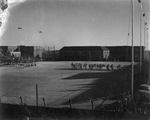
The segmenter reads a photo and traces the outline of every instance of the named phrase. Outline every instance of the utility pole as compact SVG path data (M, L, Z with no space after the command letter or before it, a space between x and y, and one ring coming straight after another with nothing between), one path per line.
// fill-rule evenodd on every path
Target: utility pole
M146 43L147 45L146 41L147 37L146 39L146 30L148 29L147 26L147 21L145 13L143 13L144 23L144 27L143 25L144 29L144 61L145 59L145 55Z
M143 57L142 50L142 25L143 21L142 17L143 19L143 14L142 1L141 0L139 1L140 5L140 72L141 74L142 66L142 57L143 59L142 55Z
M146 38L145 40L146 37L145 32L147 23L145 21L144 23L144 62L145 60L145 49L146 43L145 45Z
M20 41L19 37L20 39L19 34L22 29L22 27L18 27L18 33L19 31L18 36L18 41L22 42L21 41L21 39ZM18 50L20 53L19 59L20 61L21 54L20 47L20 43L19 46Z
M133 100L134 92L134 0L132 0L132 67L131 80L131 94Z

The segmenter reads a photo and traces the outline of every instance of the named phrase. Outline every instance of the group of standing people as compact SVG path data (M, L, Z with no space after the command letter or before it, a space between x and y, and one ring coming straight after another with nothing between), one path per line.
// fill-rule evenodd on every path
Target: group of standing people
M17 66L30 67L37 66L37 64L33 62L29 63L20 63L16 64Z
M95 69L96 70L100 70L104 69L109 70L119 69L123 66L120 64L119 64L116 66L113 65L115 64L107 64L93 63L88 64L86 63L71 63L71 67L74 69L80 69L81 70L82 69L87 70L91 70Z
M37 66L36 62L21 62L17 63L12 63L5 65L6 64L2 65L0 66L9 66L22 67L30 67Z

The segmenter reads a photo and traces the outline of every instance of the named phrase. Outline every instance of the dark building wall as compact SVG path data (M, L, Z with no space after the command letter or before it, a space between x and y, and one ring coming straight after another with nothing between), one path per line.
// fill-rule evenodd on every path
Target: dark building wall
M72 46L74 47L69 46L71 47L64 47L61 49L60 50L60 54L59 58L61 58L58 60L64 60L69 61L73 60L78 61L76 60L85 61L99 61L103 60L103 53L102 53L103 51L100 46L91 46L93 47L87 46L88 47L84 46L78 47L78 46L76 47ZM130 46L106 46L110 52L109 61L131 61L132 57L132 47ZM134 60L135 62L139 62L140 58L140 46L134 46ZM142 58L144 58L144 47L142 47Z
M3 54L5 55L8 51L8 46L0 46L0 48Z
M21 53L21 57L26 58L33 58L34 56L34 47L32 46L18 46L16 50L14 51L20 51Z
M124 61L128 58L129 54L129 49L127 47L123 46L111 46L113 47L108 47L108 48L110 51L110 60L115 61Z
M75 60L84 61L95 60L99 60L103 57L100 56L100 52L98 51L61 51L60 54L60 59L63 60L69 60L70 61Z
M74 46L72 47L64 47L58 52L60 52L59 56L59 60L70 61L95 61L102 60L103 54L102 54L103 52L101 48L102 47L92 46L93 47L88 46L84 46L78 47L79 46L75 47Z
M132 57L132 47L130 46L112 46L107 48L110 50L110 59L113 61L131 61ZM139 62L140 59L140 46L134 46L134 61ZM144 58L144 47L141 47L142 49L142 58Z
M58 60L59 55L59 51L55 50L57 51L49 51L42 53L42 59L45 61L58 61L59 59Z

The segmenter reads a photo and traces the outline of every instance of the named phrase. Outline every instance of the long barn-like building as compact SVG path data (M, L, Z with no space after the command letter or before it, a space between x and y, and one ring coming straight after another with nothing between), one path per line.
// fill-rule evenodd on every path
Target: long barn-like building
M109 55L109 51L110 52L106 47L94 46L65 46L67 47L62 47L64 48L60 49L59 54L60 60L67 61L99 61L104 59L108 59Z
M132 47L130 46L66 46L61 49L60 48L59 54L60 60L67 61L131 61L131 59ZM134 58L137 63L140 59L140 50L141 48L143 55L142 53L142 58L144 58L144 47L136 46L134 46Z

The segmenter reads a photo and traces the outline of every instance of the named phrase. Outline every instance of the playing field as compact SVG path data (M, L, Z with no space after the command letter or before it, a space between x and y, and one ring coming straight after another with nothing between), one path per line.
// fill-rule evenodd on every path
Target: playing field
M36 93L36 83L38 86L38 92L39 98L44 97L46 101L47 106L51 104L56 105L62 104L66 102L69 98L76 102L93 99L99 98L104 96L116 94L121 93L125 89L124 85L125 81L127 85L127 83L124 71L110 71L103 69L105 70L76 70L71 68L71 62L40 62L36 64L38 65L37 66L31 67L15 67L10 66L0 67L0 96L3 97L7 96L8 97L13 97L22 96L23 99L24 97L24 102L31 102L32 105L35 104L35 100L33 104L30 100L31 99L35 99ZM104 63L104 61L103 64L114 64L115 67L119 64L124 65L129 65L130 63L120 62L122 63L114 62L109 62ZM103 62L86 62L87 63L101 63ZM81 63L85 63L85 62L81 62ZM43 104L41 103L39 102L39 104Z

